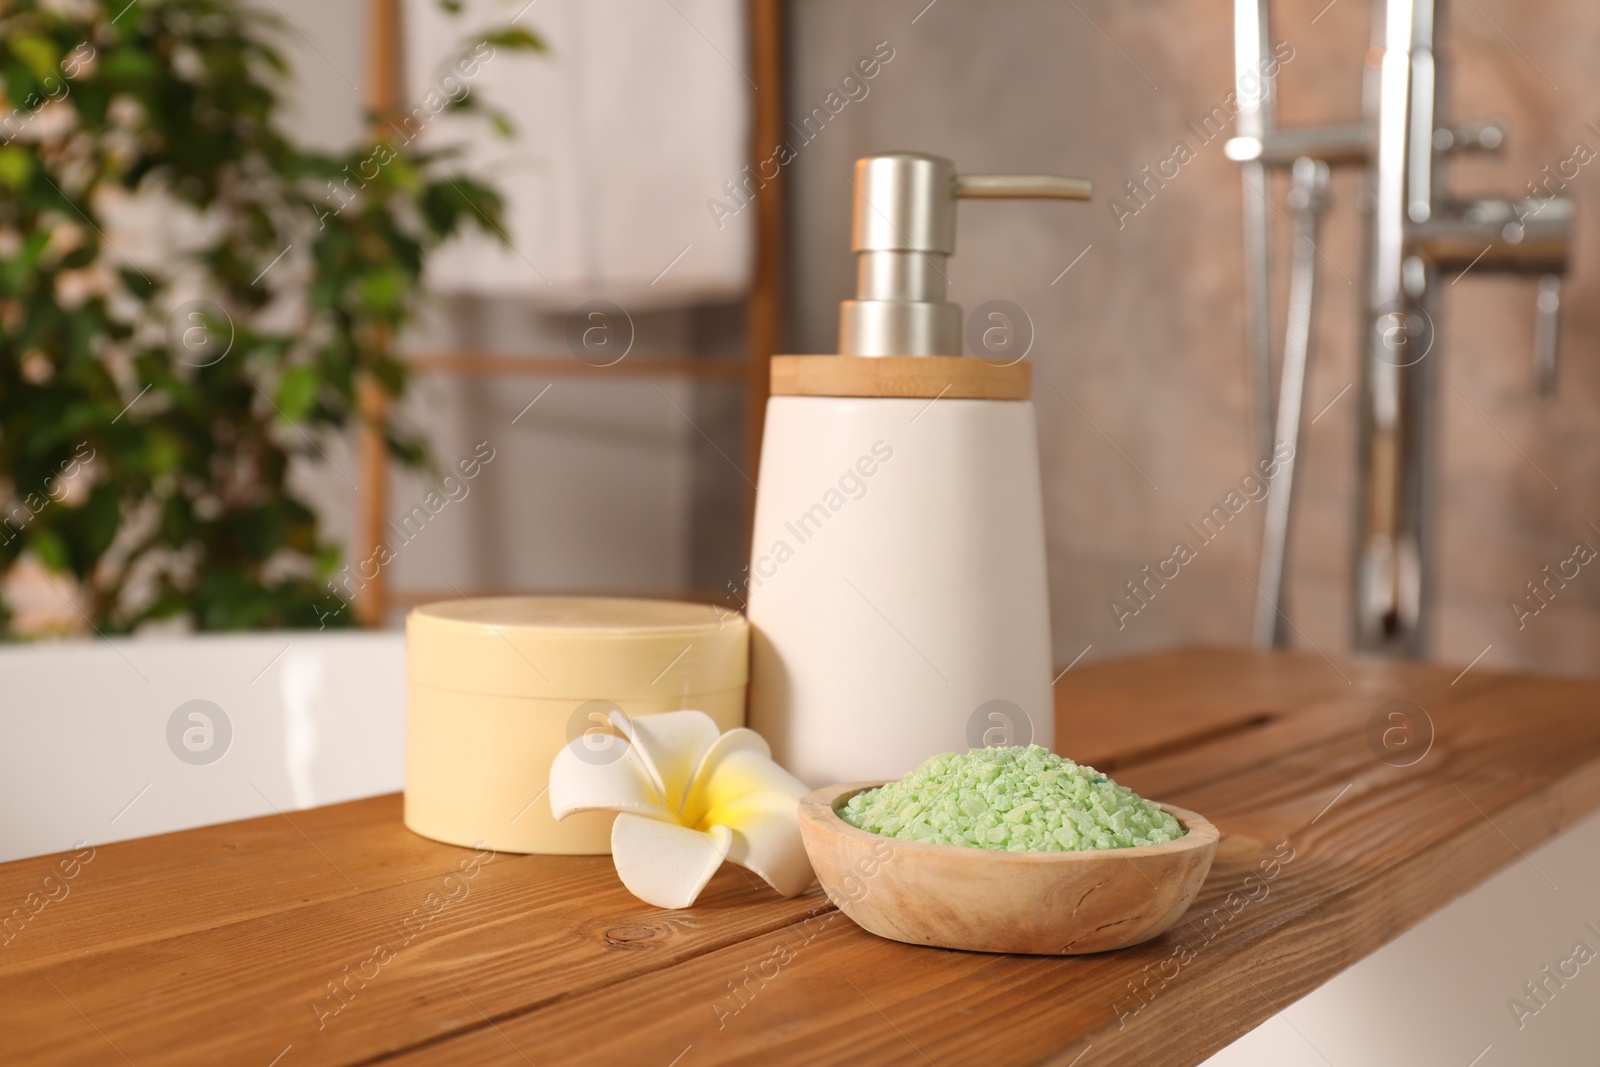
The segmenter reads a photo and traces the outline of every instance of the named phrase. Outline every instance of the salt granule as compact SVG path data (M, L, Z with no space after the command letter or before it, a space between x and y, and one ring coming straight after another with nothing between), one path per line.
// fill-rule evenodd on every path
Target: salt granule
M1054 754L1036 744L1024 747L989 748L935 756L900 780L853 796L838 812L845 821L863 830L906 840L1011 851L1065 851L1132 847L1174 840L1186 832L1173 816L1097 771Z

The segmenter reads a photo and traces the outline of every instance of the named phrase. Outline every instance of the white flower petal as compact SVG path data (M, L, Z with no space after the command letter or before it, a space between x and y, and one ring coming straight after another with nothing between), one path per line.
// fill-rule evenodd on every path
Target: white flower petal
M702 772L695 777L689 807L697 807L699 814L735 799L743 794L767 791L783 794L797 799L809 793L810 789L764 754L749 748L734 748L717 753L717 758L706 760ZM692 816L686 821L698 821L698 816Z
M771 756L770 746L760 734L748 728L740 727L728 731L717 738L704 754L694 773L694 780L700 781L710 768L728 754L735 751L750 751L770 760Z
M615 710L610 717L614 725L633 742L634 753L651 775L665 803L676 812L681 809L693 775L703 756L716 742L721 732L714 720L701 710L684 710L629 717Z
M580 747L585 743L581 738L563 747L553 760L549 776L548 797L552 814L558 820L576 812L600 809L649 813L661 810L660 799L652 780L628 742L618 738L612 738L612 747L597 749Z
M710 717L699 711L676 711L633 718L614 712L610 721L628 741L617 740L613 749L588 747L582 740L559 751L551 767L549 801L557 819L576 811L599 809L619 811L612 830L612 859L623 884L639 898L662 908L690 907L726 857L758 874L784 896L801 894L815 880L798 827L798 801L809 789L771 760L769 745L755 732L741 728L722 734Z
M611 843L615 868L625 887L638 898L657 907L675 909L691 906L728 854L733 836L728 827L717 826L703 832L646 816L624 813L618 816L613 825Z
M798 800L782 793L765 791L748 794L714 810L707 817L715 829L725 826L732 830L733 839L727 858L759 875L783 896L792 897L804 892L814 880L815 876L801 837L798 820Z

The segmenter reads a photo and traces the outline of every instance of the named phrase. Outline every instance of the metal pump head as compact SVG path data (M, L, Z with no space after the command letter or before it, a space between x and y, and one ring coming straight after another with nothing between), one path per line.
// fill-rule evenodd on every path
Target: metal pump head
M852 246L857 256L857 298L841 302L839 354L867 356L909 355L961 356L960 306L946 300L945 264L955 245L955 207L957 198L1035 198L1088 200L1092 190L1090 180L1052 175L958 175L950 159L919 153L893 153L859 158L855 165Z

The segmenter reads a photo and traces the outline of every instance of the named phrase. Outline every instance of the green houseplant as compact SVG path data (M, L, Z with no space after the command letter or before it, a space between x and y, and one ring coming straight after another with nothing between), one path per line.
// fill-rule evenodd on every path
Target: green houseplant
M469 80L494 51L539 49L535 35L509 26L465 40L455 67L395 116L375 116L371 139L342 154L306 150L281 128L282 24L231 0L11 0L0 9L0 576L29 559L97 632L127 632L150 620L175 618L207 630L354 625L327 583L340 554L286 480L292 455L319 453L316 441L358 423L362 389L398 398L406 387L405 367L388 344L408 324L429 250L466 225L500 233L500 199L491 188L451 169L449 153L416 148L417 124L445 111L478 110ZM155 261L109 234L117 205L158 201L168 246ZM428 462L421 438L386 427L387 448L405 464ZM0 583L0 637L16 634L16 618ZM505 116L483 112L504 133Z

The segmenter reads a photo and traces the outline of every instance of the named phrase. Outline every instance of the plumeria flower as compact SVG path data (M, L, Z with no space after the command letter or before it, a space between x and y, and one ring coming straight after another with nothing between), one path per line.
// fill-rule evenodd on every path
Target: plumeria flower
M549 774L549 799L556 819L581 811L610 810L618 812L610 837L614 864L624 886L638 898L662 908L690 907L725 858L759 875L786 898L803 893L815 878L798 829L798 799L810 790L772 760L769 745L756 732L741 727L724 733L704 711L684 710L631 718L617 710L607 716L619 736L603 735L607 748L598 750L584 743L594 738L580 738L559 750Z

